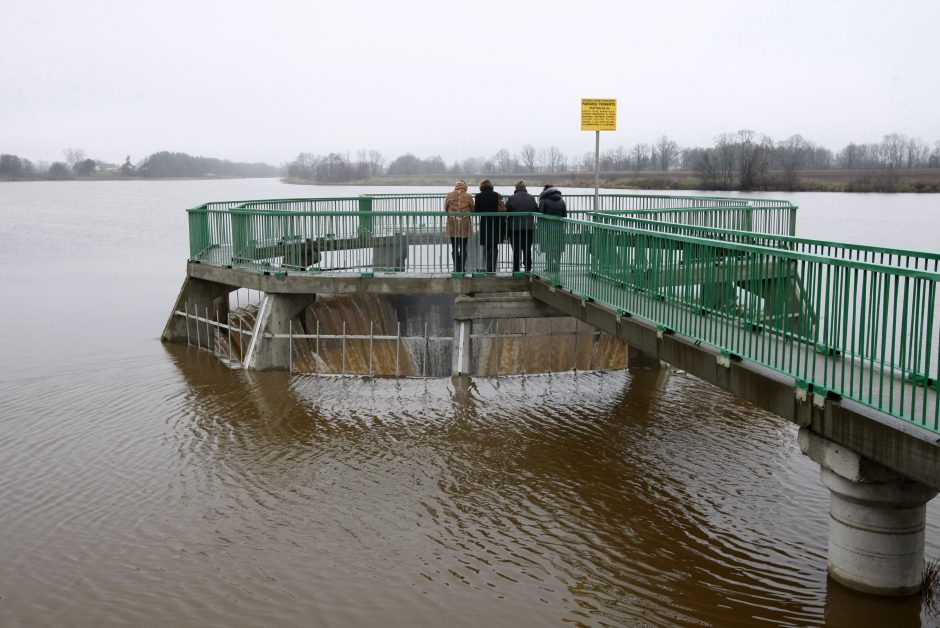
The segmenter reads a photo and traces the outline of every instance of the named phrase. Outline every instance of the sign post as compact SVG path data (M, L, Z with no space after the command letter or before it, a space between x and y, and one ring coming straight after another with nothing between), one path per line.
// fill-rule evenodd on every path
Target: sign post
M581 101L581 131L595 131L595 178L594 211L599 211L599 143L600 131L616 131L616 99L583 99Z

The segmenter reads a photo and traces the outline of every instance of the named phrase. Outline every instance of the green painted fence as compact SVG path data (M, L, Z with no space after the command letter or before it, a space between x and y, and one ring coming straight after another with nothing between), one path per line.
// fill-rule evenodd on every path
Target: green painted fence
M720 349L730 359L750 360L791 376L802 386L823 395L840 395L939 433L940 399L937 392L940 329L937 296L940 255L800 238L793 236L794 205L759 205L748 199L723 199L702 207L679 207L685 198L660 197L656 208L638 208L648 197L609 197L603 212L572 210L568 220L535 214L533 274L583 299L602 303L626 316L639 316L657 325L663 333L678 333ZM293 199L206 205L189 210L191 261L265 272L450 274L454 269L441 195L377 195L336 199ZM473 214L468 272L482 272L481 227L493 222L499 242L499 272L511 271L512 214ZM770 232L739 228L761 224Z

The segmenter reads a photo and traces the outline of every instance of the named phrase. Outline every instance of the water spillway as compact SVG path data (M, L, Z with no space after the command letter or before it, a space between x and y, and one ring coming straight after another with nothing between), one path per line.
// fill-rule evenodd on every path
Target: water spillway
M383 377L449 377L452 373L454 298L449 295L322 294L291 321L290 336L290 371L299 373L325 375L353 375ZM629 351L624 342L573 318L560 316L546 318L482 319L475 324L471 344L470 375L494 376L625 368L629 362ZM228 330L219 330L214 344L217 355L236 364L244 364L247 347L244 330L251 330L256 323L258 305L235 309Z

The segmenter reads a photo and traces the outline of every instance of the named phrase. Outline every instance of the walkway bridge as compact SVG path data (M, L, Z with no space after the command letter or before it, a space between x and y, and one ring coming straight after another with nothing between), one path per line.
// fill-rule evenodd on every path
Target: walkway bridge
M287 368L291 352L291 320L320 293L455 294L454 374L466 374L474 318L569 315L627 342L630 346L714 384L799 425L802 450L821 465L823 481L832 492L829 559L830 575L851 587L879 593L906 594L920 589L926 502L940 489L940 404L938 366L940 327L937 288L940 277L940 254L796 238L796 205L762 199L601 194L596 212L593 195L567 196L568 219L533 214L535 251L532 272L511 272L509 244L500 244L500 264L495 274L479 269L479 246L471 241L470 273L453 273L441 193L210 203L189 210L190 251L187 278L164 332L165 341L192 340L191 326L227 332L228 292L244 286L267 294L253 329L245 363L254 368ZM472 214L474 238L495 217L498 230L522 215ZM557 270L545 253L562 250Z

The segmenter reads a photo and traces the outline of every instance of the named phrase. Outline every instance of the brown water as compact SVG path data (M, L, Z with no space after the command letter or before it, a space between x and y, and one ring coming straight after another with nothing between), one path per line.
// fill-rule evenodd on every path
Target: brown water
M221 182L28 183L0 185L0 261L6 277L0 344L0 626L190 625L449 626L586 625L737 626L755 625L914 626L940 624L940 606L915 598L888 600L855 594L826 579L827 495L818 480L818 467L798 452L793 427L685 374L646 370L453 380L364 380L228 370L211 354L157 340L184 274L187 247L184 208L207 200L346 192L287 188L272 181ZM886 212L892 225L911 221L906 246L936 250L940 208L937 196L789 195L800 204L801 235L829 221L841 226L837 239L892 244L888 228L870 229ZM937 499L928 506L927 556L940 557Z

